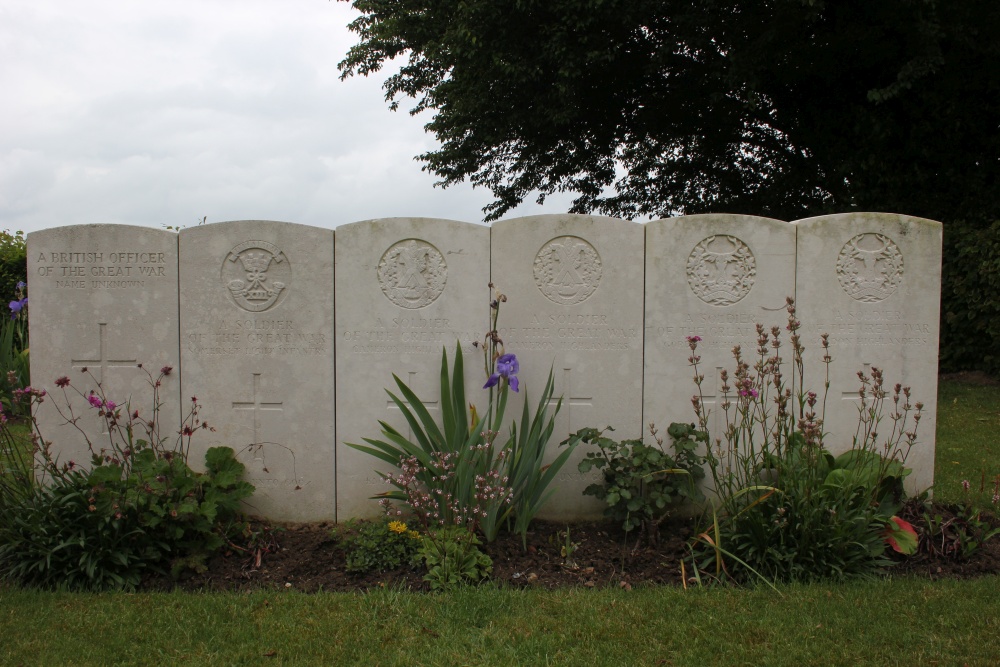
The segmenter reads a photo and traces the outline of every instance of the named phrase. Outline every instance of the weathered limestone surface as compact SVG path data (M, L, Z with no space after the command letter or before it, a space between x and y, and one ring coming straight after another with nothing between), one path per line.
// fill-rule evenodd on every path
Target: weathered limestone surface
M939 222L893 214L855 213L818 217L797 221L797 297L799 318L803 325L807 367L806 384L821 392L824 374L818 335L829 332L831 347L830 386L824 421L828 447L837 453L848 448L854 434L860 405L858 371L870 376L872 367L882 369L890 398L879 433L886 438L893 428L890 420L892 385L898 382L912 388L912 402L923 401L924 409L918 432L918 443L910 453L907 463L914 471L907 480L910 491L924 490L933 483L936 415L942 228Z
M723 436L725 416L721 406L720 371L726 368L731 377L736 371L732 348L740 344L746 359L751 361L757 338L756 323L784 328L786 322L785 299L795 293L795 226L775 219L717 213L658 220L646 223L646 231L644 423L654 423L667 443L666 430L671 422L696 422L691 399L699 391L694 382L687 336L698 336L699 373L704 376L700 395L709 414L709 430L712 440Z
M410 432L405 420L384 391L388 388L399 394L391 375L396 374L414 390L435 417L439 419L440 369L442 348L446 348L451 365L457 340L462 346L468 399L484 406L482 355L471 343L482 339L487 327L489 313L490 229L485 226L447 220L416 218L389 218L343 225L336 229L338 427L337 450L338 480L337 520L377 515L381 510L371 496L391 489L375 472L385 470L384 462L346 446L345 442L364 444L362 437L381 438L378 420L385 420L404 433Z
M644 226L612 218L571 215L543 215L500 221L492 226L492 281L510 300L502 306L499 325L506 351L519 356L522 391L509 402L508 415L520 416L525 395L534 411L551 367L555 375L555 397L564 397L549 450L551 459L559 453L559 442L580 428L613 426L615 438L639 438L642 432L643 256ZM543 511L543 516L564 519L600 516L604 506L593 498L582 496L582 490L596 479L596 475L582 476L576 466L585 453L581 446L556 478L557 491Z
M27 237L32 381L35 387L43 387L51 394L37 414L45 439L53 442L53 451L63 462L89 463L88 439L98 450L108 442L106 422L72 387L86 394L100 385L107 399L139 411L144 418L152 416L154 401L148 370L155 378L162 366L173 366L174 372L165 380L158 396L161 403L158 416L161 438L175 438L179 427L179 368L177 309L177 236L167 231L124 225L82 225L55 228L31 233ZM69 377L72 385L65 393L70 398L80 431L66 424L65 399L54 382L60 375Z
M247 468L247 478L258 489L249 502L249 510L279 520L302 521L334 519L336 493L334 379L333 231L296 224L261 221L237 221L187 228L180 232L180 334L182 343L183 397L188 403L194 396L203 407L201 417L217 430L211 433L201 431L195 436L191 464L201 463L204 450L217 444L231 446Z
M580 428L614 426L616 439L644 437L648 421L664 432L671 421L694 421L687 336L699 336L703 393L714 438L723 428L718 372L733 368L732 347L740 343L747 358L754 354L757 323L782 327L783 356L791 373L784 297L795 295L806 351L806 388L821 392L826 375L818 335L830 333L832 363L824 426L828 446L836 453L849 447L861 406L857 373L882 369L889 391L896 382L912 387L912 401L925 404L916 446L908 457L910 490L923 490L933 482L940 296L941 224L894 214L852 213L787 222L736 215L691 216L642 224L594 216L544 215L501 221L491 227L446 220L398 217L354 223L329 230L281 222L241 221L193 227L179 233L121 225L81 225L46 230L28 235L32 381L53 394L37 415L60 460L88 461L87 437L99 448L108 438L94 409L77 395L74 407L82 434L58 415L55 379L65 375L85 393L101 383L108 398L144 412L153 409L147 374L173 367L160 392L161 436L174 438L194 396L203 408L200 416L216 430L196 434L191 464L200 466L204 450L219 443L235 448L257 490L248 510L279 520L344 520L380 512L371 496L389 489L377 474L384 464L345 445L380 436L380 418L406 433L410 429L385 392L396 373L438 414L440 353L462 346L469 400L485 411L483 352L473 346L489 328L490 281L509 298L501 307L499 330L507 351L519 358L521 393L511 394L507 418L519 417L526 395L535 408L550 368L563 403L549 448L549 461L559 453L559 442ZM566 520L598 516L604 506L581 491L598 477L578 474L581 449L556 478L557 492L541 516ZM888 405L879 433L889 435L894 406Z

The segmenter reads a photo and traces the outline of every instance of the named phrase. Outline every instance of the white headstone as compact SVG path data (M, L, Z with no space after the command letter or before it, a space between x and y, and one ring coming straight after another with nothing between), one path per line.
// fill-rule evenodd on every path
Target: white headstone
M387 464L344 443L364 444L362 438L381 438L379 420L385 420L405 434L409 431L405 420L384 390L400 394L391 376L395 373L417 393L432 415L439 418L440 369L442 348L446 348L451 365L457 340L462 344L468 398L481 404L482 356L471 344L482 339L488 322L490 229L485 226L439 219L395 218L353 223L336 228L338 427L337 440L338 520L377 515L382 510L370 496L392 489L374 471L384 471Z
M145 420L151 418L154 404L149 372L154 380L165 365L174 368L159 389L158 435L173 444L179 430L179 367L177 313L177 238L175 233L143 227L116 225L82 225L54 228L31 233L27 238L31 376L34 387L45 388L50 395L37 414L45 440L53 441L53 451L62 462L89 463L86 438L99 449L109 441L106 422L91 405L67 388L80 431L65 423L70 414L59 415L55 407L65 410L66 401L54 381L65 375L73 386L87 394L101 384L106 399L138 411Z
M940 222L885 213L852 213L811 218L795 222L798 232L797 289L798 319L802 322L807 365L806 387L821 393L824 377L819 334L830 333L832 363L824 426L827 447L837 454L849 448L858 423L860 371L870 376L872 367L882 369L890 399L880 431L880 443L893 430L890 418L892 386L897 382L912 388L912 404L921 401L924 405L917 441L906 463L914 471L906 481L909 491L921 491L933 484L935 441L942 232Z
M628 221L602 217L570 215L543 215L500 221L492 227L492 281L510 300L501 306L499 328L506 352L516 354L520 363L521 392L508 404L508 415L519 418L526 393L534 411L551 367L554 374L556 399L561 395L563 401L549 449L549 460L560 454L559 442L580 428L613 426L615 439L640 438L642 433L643 273L643 226ZM556 492L541 515L566 519L596 517L603 511L603 503L581 493L596 477L580 475L576 466L585 453L581 446L555 479Z
M712 214L659 220L646 223L646 310L644 422L654 423L667 444L666 430L671 422L696 423L691 399L697 393L687 337L698 336L699 373L704 376L700 395L708 415L711 441L722 437L726 421L721 405L720 371L726 368L731 378L736 370L732 349L739 344L746 360L752 362L757 339L756 324L784 327L787 320L785 309L786 298L794 295L795 265L795 227L785 221L744 215Z
M194 396L203 407L201 415L216 431L195 434L192 463L199 463L206 448L219 444L232 447L247 468L247 480L257 487L247 510L277 520L306 521L335 519L333 284L333 231L303 225L260 221L238 221L187 228L180 232L180 327L183 372L182 397L189 404Z

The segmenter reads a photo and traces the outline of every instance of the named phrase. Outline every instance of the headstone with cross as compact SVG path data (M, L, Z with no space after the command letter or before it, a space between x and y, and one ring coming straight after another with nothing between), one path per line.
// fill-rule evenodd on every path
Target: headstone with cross
M297 224L259 221L238 221L187 228L180 233L180 312L185 398L195 397L202 410L200 415L214 430L195 434L192 459L198 461L207 447L221 445L232 446L247 468L246 479L257 487L247 509L279 520L300 521L335 519L335 380L333 364L332 231Z
M500 306L499 325L506 352L516 354L520 362L520 392L511 395L507 414L519 419L525 399L534 412L551 367L556 391L548 405L549 416L560 396L563 402L547 452L547 462L561 454L560 442L582 427L614 427L614 439L641 437L643 305L643 266L634 259L643 255L643 226L626 221L593 216L547 215L500 221L492 226L492 280L509 299ZM585 453L583 447L577 449L554 480L555 493L543 510L542 516L578 519L601 516L602 504L581 492L598 477L581 475L576 468Z
M485 226L415 218L373 220L327 229L257 220L197 226L179 233L120 225L82 225L34 232L28 236L32 384L50 393L35 415L60 461L88 462L87 438L99 448L111 437L85 395L97 389L145 421L157 413L160 435L169 440L181 431L181 405L196 409L201 428L191 441L191 463L197 467L207 446L246 443L239 455L258 491L249 509L280 520L346 519L379 513L369 496L385 488L375 472L381 462L348 446L379 435L378 420L386 420L413 435L383 391L394 390L392 372L405 378L437 419L442 347L453 365L456 340L465 360L466 401L487 410L481 347L490 304L502 292L497 335L520 362L520 393L511 392L506 425L519 416L526 397L534 410L551 367L557 395L545 405L550 410L563 398L546 461L558 456L560 439L584 426L613 426L615 439L643 437L652 422L662 437L672 421L695 422L691 358L697 358L702 404L714 439L725 426L719 370L729 369L732 402L737 398L733 346L752 367L758 356L756 323L765 326L764 355L781 354L786 387L795 381L784 300L795 296L806 368L803 391L830 389L820 405L826 444L835 454L850 446L861 408L857 372L881 368L890 403L894 383L912 387L906 431L912 430L916 401L924 403L916 445L907 458L909 491L924 490L933 480L940 276L941 224L892 214L851 213L790 222L736 215L691 216L640 224L589 215L532 216ZM600 515L601 506L580 495L590 481L575 473L582 448L556 478L557 493L542 515L566 519ZM829 333L831 366L825 367L819 334ZM64 418L53 409L67 399L76 402ZM64 375L73 384L64 394L54 382ZM773 349L771 327L777 327L782 347ZM159 368L171 367L154 390Z
M28 235L28 289L30 296L31 385L48 390L49 396L36 413L44 438L51 441L59 459L85 465L91 460L83 433L97 447L108 447L106 423L92 406L72 390L74 386L84 394L98 390L97 382L108 399L139 412L143 420L153 419L154 401L148 370L155 380L160 368L171 365L173 371L159 386L156 412L161 436L173 444L179 425L179 366L177 313L177 236L169 231L123 225L78 225L41 230ZM83 435L56 413L56 405L64 407L68 399ZM63 375L72 383L64 395L54 384Z
M382 510L371 496L391 489L375 472L389 472L389 464L351 447L346 443L365 445L364 438L381 439L379 420L386 420L411 440L414 433L386 392L400 393L392 377L394 373L412 388L440 425L439 380L443 347L447 352L449 367L454 365L456 341L462 343L467 401L478 404L480 415L485 407L481 352L471 344L482 339L489 306L489 227L451 221L414 218L394 218L338 226L336 231L337 377L338 431L337 435L338 519L377 516Z
M894 383L911 387L911 404L921 401L924 405L915 444L905 462L913 471L905 480L910 493L926 490L933 483L935 438L942 236L941 223L894 214L854 213L811 218L794 223L798 231L797 314L803 326L803 341L806 346L806 384L819 394L827 376L820 349L819 334L828 333L830 343L829 392L824 423L825 445L837 455L850 447L858 427L860 401L858 371L871 378L872 368L881 369L887 398L883 421L876 429L880 449L893 429L890 419ZM913 430L912 408L905 431ZM874 407L869 396L865 409Z
M668 427L672 422L694 423L698 421L691 398L699 393L691 357L697 357L698 374L703 376L700 392L713 449L718 439L726 449L726 416L722 403L720 371L727 370L732 415L736 402L734 346L740 345L743 360L753 365L757 358L757 323L763 324L770 340L772 326L779 326L782 339L781 356L791 359L784 308L786 297L794 295L795 227L784 221L750 216L711 214L652 221L646 224L646 240L644 396L644 423L653 423L669 449ZM791 372L785 372L786 381L791 382ZM773 414L773 403L766 406Z

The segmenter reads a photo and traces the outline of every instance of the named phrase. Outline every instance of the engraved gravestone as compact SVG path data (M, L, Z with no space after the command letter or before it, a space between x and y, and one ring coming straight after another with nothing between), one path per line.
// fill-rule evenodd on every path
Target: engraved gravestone
M240 221L211 224L180 231L180 336L183 373L182 394L188 406L195 397L203 407L200 416L216 430L194 435L191 464L199 465L208 446L230 445L247 468L246 478L257 487L247 509L275 520L303 521L328 520L335 518L333 299L333 231L284 222Z
M569 215L541 215L497 222L492 227L492 281L509 299L501 308L499 325L506 352L516 354L520 362L521 393L511 395L507 415L519 418L526 394L534 411L551 367L554 375L556 397L564 398L547 455L549 461L559 453L559 443L579 428L613 426L615 439L642 437L643 226L628 221L602 217ZM602 513L602 504L581 493L595 478L579 474L576 466L585 453L581 447L555 479L556 492L543 511L543 516L565 519L593 517Z
M933 484L935 440L942 234L940 222L886 213L852 213L804 219L794 223L798 230L797 301L799 319L803 324L807 369L805 385L820 393L825 376L819 342L820 333L829 333L832 360L824 426L827 447L837 454L849 448L858 423L858 410L871 408L871 401L862 404L858 371L870 376L872 367L882 369L889 396L879 438L880 445L892 430L892 385L898 382L912 388L912 404L921 401L924 405L917 441L906 462L914 471L906 481L909 491L921 491Z
M439 421L440 368L442 348L446 348L451 365L457 340L462 344L468 399L483 406L482 354L471 343L482 339L488 319L490 229L484 226L439 219L395 218L360 222L337 227L336 236L338 425L337 446L338 492L338 520L377 515L381 508L369 497L391 489L374 471L387 468L382 461L344 445L348 442L364 445L362 437L381 438L379 420L385 420L406 435L410 434L407 423L386 393L387 388L399 393L391 375L396 374L416 392L432 416Z
M686 338L698 336L699 373L703 376L700 395L707 413L711 440L722 437L726 419L722 408L720 371L726 368L731 378L735 371L733 347L740 344L745 358L752 361L757 339L755 324L783 327L786 322L785 299L794 293L795 227L784 221L743 215L711 214L656 220L646 224L646 311L644 422L654 422L664 439L670 422L696 422L691 398L698 393L689 359L692 354Z
M55 228L31 233L27 239L30 310L31 374L33 386L47 389L50 395L37 414L44 438L53 442L53 452L64 462L88 463L87 438L98 448L106 445L108 437L106 423L89 403L75 394L72 386L87 394L100 383L106 398L150 420L155 400L147 371L155 378L164 365L174 368L159 390L158 422L161 436L173 442L179 427L179 368L177 312L177 236L167 231L125 225L82 225ZM66 402L54 381L61 376L69 377L72 387L67 389L80 431L66 423L69 413L60 416L55 408L65 409Z

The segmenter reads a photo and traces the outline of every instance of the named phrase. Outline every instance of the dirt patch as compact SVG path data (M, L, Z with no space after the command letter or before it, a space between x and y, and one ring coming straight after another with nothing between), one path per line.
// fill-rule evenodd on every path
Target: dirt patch
M662 526L659 546L637 545L635 538L604 522L573 524L569 526L571 542L577 545L570 563L560 553L565 540L566 524L534 522L524 549L520 536L504 534L482 548L493 560L492 580L504 587L553 589L563 587L624 587L682 584L680 561L689 558L688 540L693 536L693 522L680 520ZM420 571L407 568L363 575L346 573L345 555L333 533L333 523L287 525L274 533L277 544L257 562L253 556L233 549L212 558L205 573L189 573L176 582L162 576L148 578L142 585L143 591L176 588L189 591L212 590L236 591L290 589L305 592L366 590L381 587L401 587L419 591L428 589ZM993 538L967 559L952 558L926 550L897 564L890 572L932 578L967 578L1000 573L1000 539Z

